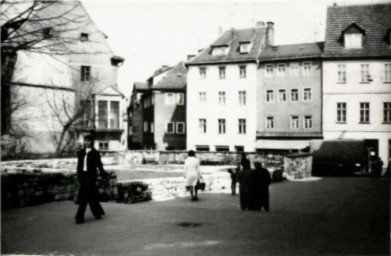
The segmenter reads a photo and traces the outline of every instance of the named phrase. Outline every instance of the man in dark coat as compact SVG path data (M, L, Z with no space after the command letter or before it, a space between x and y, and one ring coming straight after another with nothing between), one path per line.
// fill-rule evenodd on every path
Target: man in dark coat
M78 152L77 172L77 176L79 181L79 186L78 197L79 205L77 213L75 217L77 225L84 222L84 214L88 203L92 212L96 219L100 219L105 213L99 202L99 197L98 190L96 186L97 171L98 169L102 177L106 178L107 174L103 168L103 166L99 152L93 146L93 137L89 135L84 137L84 148Z
M268 170L262 167L262 163L258 162L254 162L255 169L250 172L247 178L248 180L248 200L247 198L248 205L248 209L251 210L261 211L262 207L267 211L269 211L269 186L271 182L271 178Z
M250 162L245 153L242 153L240 163L238 164L237 171L237 175L239 184L240 202L240 206L241 210L246 210L248 206L247 201L248 195L247 197L248 189L248 179L247 177L250 172L251 167Z

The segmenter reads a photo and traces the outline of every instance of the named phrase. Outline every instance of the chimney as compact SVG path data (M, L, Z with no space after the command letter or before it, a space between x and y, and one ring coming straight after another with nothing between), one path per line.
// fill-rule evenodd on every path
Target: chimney
M223 29L220 25L218 28L218 36L221 36L223 33Z
M265 22L263 21L260 21L256 22L256 27L265 27Z
M189 61L197 55L190 54L192 55L187 55L187 61Z
M266 44L270 46L274 45L274 23L272 22L267 22L266 39Z

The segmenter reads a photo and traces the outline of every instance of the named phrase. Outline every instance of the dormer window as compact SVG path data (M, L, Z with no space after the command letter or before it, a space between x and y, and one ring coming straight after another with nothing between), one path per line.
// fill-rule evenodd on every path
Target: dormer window
M351 25L343 31L343 39L344 47L347 49L353 49L362 48L364 35L365 35L365 31L357 25L353 23L352 25Z
M228 52L229 47L227 46L220 46L216 47L213 47L212 55L215 56L226 55Z
M362 48L362 34L345 34L344 36L345 48Z
M84 42L89 40L89 35L86 33L81 33L80 35L80 39L83 43Z
M251 44L252 46L251 42L244 42L240 43L240 53L249 53L251 48Z

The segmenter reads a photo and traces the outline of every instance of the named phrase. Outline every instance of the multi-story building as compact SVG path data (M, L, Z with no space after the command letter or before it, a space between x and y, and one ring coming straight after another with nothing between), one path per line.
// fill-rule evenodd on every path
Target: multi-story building
M322 73L321 58L323 43L306 43L304 44L269 46L263 51L259 57L259 80L257 96L257 107L258 111L257 120L257 135L256 150L261 151L293 151L302 149L308 147L311 139L322 139L322 122L321 93Z
M141 97L143 93L147 91L148 87L146 83L140 82L134 82L132 93L130 99L130 104L128 108L128 149L142 149L143 141L143 130L142 126L143 122L143 106L141 103Z
M42 30L43 40L35 45L38 50L17 50L17 57L10 85L14 99L23 102L23 106L12 114L11 127L17 126L26 133L24 149L34 153L51 153L55 151L60 138L64 135L63 147L69 142L79 139L85 132L94 132L96 137L95 146L102 150L117 150L121 148L122 122L120 116L122 95L117 86L117 71L125 59L114 55L106 41L107 36L98 30L81 3L77 1L59 1L48 5L35 13L34 19L38 20L43 17L45 21L37 28ZM27 20L18 31L26 33L30 30L36 32L37 27L32 25L33 21ZM12 44L6 46L13 48ZM63 133L65 127L67 132Z
M162 150L181 150L186 149L186 76L187 70L183 62L179 62L176 66L172 67L164 66L156 71L146 82L147 89L135 91L132 97L138 97L137 94L142 93L139 102L139 110L133 109L132 118L132 128L133 126L132 142L133 148L138 148Z
M232 29L222 34L216 41L187 63L188 68L187 93L187 148L199 151L253 151L256 138L256 119L258 110L256 100L257 84L259 83L257 75L258 58L263 49L268 45L273 45L274 33L273 23L268 21L267 28L263 22L258 22L257 27L246 29Z
M323 134L325 139L362 139L366 140L372 155L379 155L384 163L388 163L391 156L391 35L391 4L377 4L371 5L333 6L328 8L327 15L326 32L323 67Z

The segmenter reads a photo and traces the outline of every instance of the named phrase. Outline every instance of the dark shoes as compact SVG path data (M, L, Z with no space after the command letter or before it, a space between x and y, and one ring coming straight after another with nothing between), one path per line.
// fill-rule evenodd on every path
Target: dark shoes
M97 220L101 219L101 215L96 215L95 218Z
M75 222L76 224L80 224L84 223L84 220L82 219L76 219Z
M199 201L198 197L194 197L190 200L193 201Z

